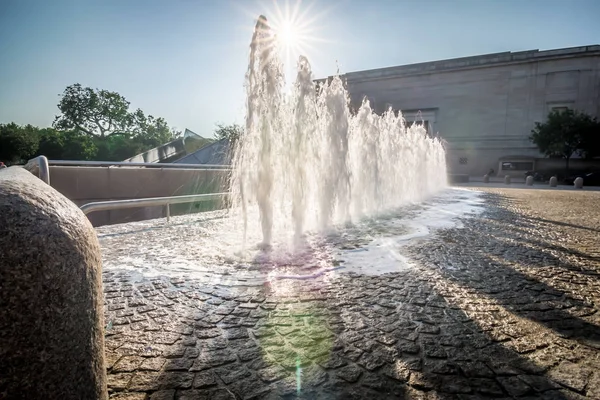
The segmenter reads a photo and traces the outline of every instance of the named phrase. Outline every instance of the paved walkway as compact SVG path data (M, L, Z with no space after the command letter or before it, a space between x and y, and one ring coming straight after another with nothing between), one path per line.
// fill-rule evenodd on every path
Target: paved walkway
M106 345L111 399L276 399L280 398L359 399L413 398L420 399L538 398L551 399L600 398L600 192L497 189L485 189L488 209L482 216L464 221L464 228L439 231L435 237L416 242L404 250L416 267L402 272L380 276L339 275L304 281L277 281L270 285L235 287L216 287L177 278L154 278L132 283L128 273L111 269L104 272L107 330Z

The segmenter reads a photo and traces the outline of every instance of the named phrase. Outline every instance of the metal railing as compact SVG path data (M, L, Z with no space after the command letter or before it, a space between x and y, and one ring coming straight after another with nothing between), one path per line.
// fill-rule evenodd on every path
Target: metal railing
M179 204L200 201L200 202L218 200L225 198L230 194L226 192L217 193L161 197L122 200L104 201L88 203L80 207L80 208L86 215L92 212L129 208L156 206L165 206L165 210L167 221L168 223L170 220L170 204Z
M31 160L23 167L33 173L38 174L39 178L47 184L50 185L49 161L45 156L39 156Z
M108 167L140 167L166 169L186 169L209 170L222 170L227 171L231 170L231 165L205 164L186 164L164 163L149 163L127 162L99 161L85 161L63 160L50 160L49 163L54 166L85 166Z
M85 166L108 167L137 167L167 169L194 169L200 171L231 171L231 165L205 164L175 164L122 162L102 161L85 161L63 160L49 160L44 156L39 156L30 160L25 164L24 168L38 175L46 184L50 185L50 174L49 165L60 166Z

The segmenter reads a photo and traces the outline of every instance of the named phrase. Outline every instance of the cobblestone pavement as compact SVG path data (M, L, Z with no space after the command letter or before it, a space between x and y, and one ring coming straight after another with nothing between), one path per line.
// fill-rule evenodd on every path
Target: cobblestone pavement
M406 271L379 276L340 275L304 281L278 281L260 286L216 287L177 278L154 278L133 282L126 271L108 270L104 273L107 330L106 342L109 391L114 399L275 399L279 398L368 399L403 398L428 399L529 398L557 399L600 398L600 192L488 189L485 195L489 207L480 217L464 220L464 228L439 231L435 236L415 242L403 251L416 265Z

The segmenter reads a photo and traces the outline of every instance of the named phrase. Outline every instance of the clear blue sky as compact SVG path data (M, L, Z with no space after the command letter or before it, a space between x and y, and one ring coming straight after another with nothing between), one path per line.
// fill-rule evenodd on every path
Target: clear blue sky
M317 78L335 74L338 65L342 73L360 70L496 52L569 47L600 43L600 0L309 0L302 1L204 0L0 0L0 123L12 122L49 126L58 112L56 105L65 86L75 83L118 92L127 98L133 108L140 108L149 114L165 117L169 124L181 130L188 128L204 136L211 136L216 123L242 122L244 113L244 75L247 67L248 47L255 18L262 12L270 19L285 19L287 3L292 9L299 3L296 28L304 38L302 48L310 59ZM297 51L292 49L292 59L297 59Z

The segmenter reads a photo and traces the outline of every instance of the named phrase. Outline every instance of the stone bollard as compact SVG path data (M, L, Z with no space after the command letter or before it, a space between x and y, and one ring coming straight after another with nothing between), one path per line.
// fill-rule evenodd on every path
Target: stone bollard
M557 178L556 176L552 176L549 181L550 188L551 187L557 187Z
M582 189L583 187L583 178L581 177L577 177L574 181L574 187L578 189Z
M508 185L511 183L511 177L510 175L506 175L504 179L504 183Z
M534 180L533 175L532 177L531 175L526 177L526 185L531 186L533 186Z
M69 200L44 182L19 166L0 170L0 393L2 398L45 399L107 399L106 372L104 360L104 322L100 248L95 232L85 215Z
M485 183L489 183L490 179L488 174L487 174L483 176L483 182Z

